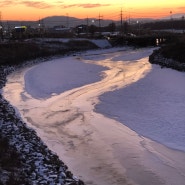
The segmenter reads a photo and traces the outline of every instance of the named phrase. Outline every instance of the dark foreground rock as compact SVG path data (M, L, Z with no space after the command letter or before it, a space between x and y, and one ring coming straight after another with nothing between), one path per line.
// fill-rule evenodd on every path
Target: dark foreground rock
M153 64L159 64L161 67L165 67L174 69L180 71L185 71L185 39L180 39L180 40L170 44L163 46L160 48L154 51L149 57L149 61Z
M163 56L160 52L160 51L157 50L153 52L152 55L149 56L149 59L150 63L154 64L158 64L159 65L163 68L164 67L174 69L180 71L185 71L185 63L180 62L171 58L167 58Z
M67 184L71 184L78 185L83 184L83 182L74 177L71 172L69 174L68 168L58 157L58 156L51 152L47 147L41 140L37 135L35 131L27 127L26 125L19 117L16 113L13 107L5 100L0 95L0 144L1 148L0 157L0 184L15 185L21 185L31 184L29 185L38 184L56 184L60 185Z

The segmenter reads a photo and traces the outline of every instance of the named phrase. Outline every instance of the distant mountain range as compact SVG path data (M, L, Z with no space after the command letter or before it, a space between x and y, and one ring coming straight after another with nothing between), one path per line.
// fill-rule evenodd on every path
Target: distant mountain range
M113 22L118 25L120 24L120 20L116 21L112 20L107 20L101 19L103 20L99 20L96 18L91 18L81 19L73 17L65 16L50 16L52 17L47 17L40 20L34 21L4 21L3 24L6 27L11 27L23 25L34 27L42 26L49 27L60 26L62 25L66 27L75 27L75 26L83 24L88 25L102 26L106 26ZM156 21L156 19L146 18L136 18L132 19L129 19L130 23L138 23L136 22L144 23L149 22ZM174 14L164 17L160 18L162 19L157 19L160 20L175 19L181 19L184 17L185 20L185 13L180 13L182 14Z
M66 27L72 27L83 24L88 25L86 24L90 25L95 24L93 25L99 26L99 24L102 26L107 26L109 24L113 22L113 20L99 20L96 18L91 18L79 19L74 17L62 16L53 16L51 17L47 17L41 20L41 22L45 24L46 26L50 26L63 25Z
M167 19L180 19L184 18L185 20L185 13L177 13L179 14L174 14L164 17L161 18L162 20Z

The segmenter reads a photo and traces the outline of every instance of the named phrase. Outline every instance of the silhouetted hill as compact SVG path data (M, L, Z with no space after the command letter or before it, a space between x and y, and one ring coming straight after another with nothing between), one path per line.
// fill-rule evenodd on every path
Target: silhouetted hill
M66 15L67 16L52 16L41 19L43 20L40 21L44 23L44 25L51 27L59 25L62 25L66 27L74 27L78 25L84 24L87 25L87 24L90 25L95 24L93 25L99 26L99 22L98 18L90 18L86 19L88 18L81 19L73 17L70 17ZM102 19L100 22L101 26L106 26L114 21L112 20L106 20Z
M73 27L80 24L87 24L86 22L88 21L84 19L79 19L74 17L64 16L51 16L49 17L44 18L41 20L41 24L42 23L47 26L51 27L59 25L62 25L66 27Z

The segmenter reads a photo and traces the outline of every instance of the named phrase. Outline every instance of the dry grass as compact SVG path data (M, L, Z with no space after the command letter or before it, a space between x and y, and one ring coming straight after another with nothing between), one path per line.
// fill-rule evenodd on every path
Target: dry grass
M70 40L69 42L65 43L60 42L56 43L57 42L52 42L48 43L47 41L43 41L37 42L32 41L26 42L27 41L18 42L14 42L0 43L0 65L7 65L5 64L12 65L16 65L28 60L30 60L42 57L46 57L54 55L62 55L71 52L79 51L81 50L94 49L98 47L91 42L87 40L86 41L82 40Z

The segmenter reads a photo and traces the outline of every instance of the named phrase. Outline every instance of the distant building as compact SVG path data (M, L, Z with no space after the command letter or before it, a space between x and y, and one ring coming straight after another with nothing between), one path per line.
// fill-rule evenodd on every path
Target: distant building
M88 30L88 26L86 25L82 25L84 24L76 26L75 31L77 34L78 35L87 34Z
M62 25L57 25L59 26L55 26L51 28L47 29L47 35L51 37L72 37L73 35L73 29L71 28L66 27Z
M12 31L12 37L16 39L21 39L26 37L27 27L28 26L15 26L13 30Z
M22 33L26 32L27 27L25 26L15 26L15 28L14 29L16 33Z

